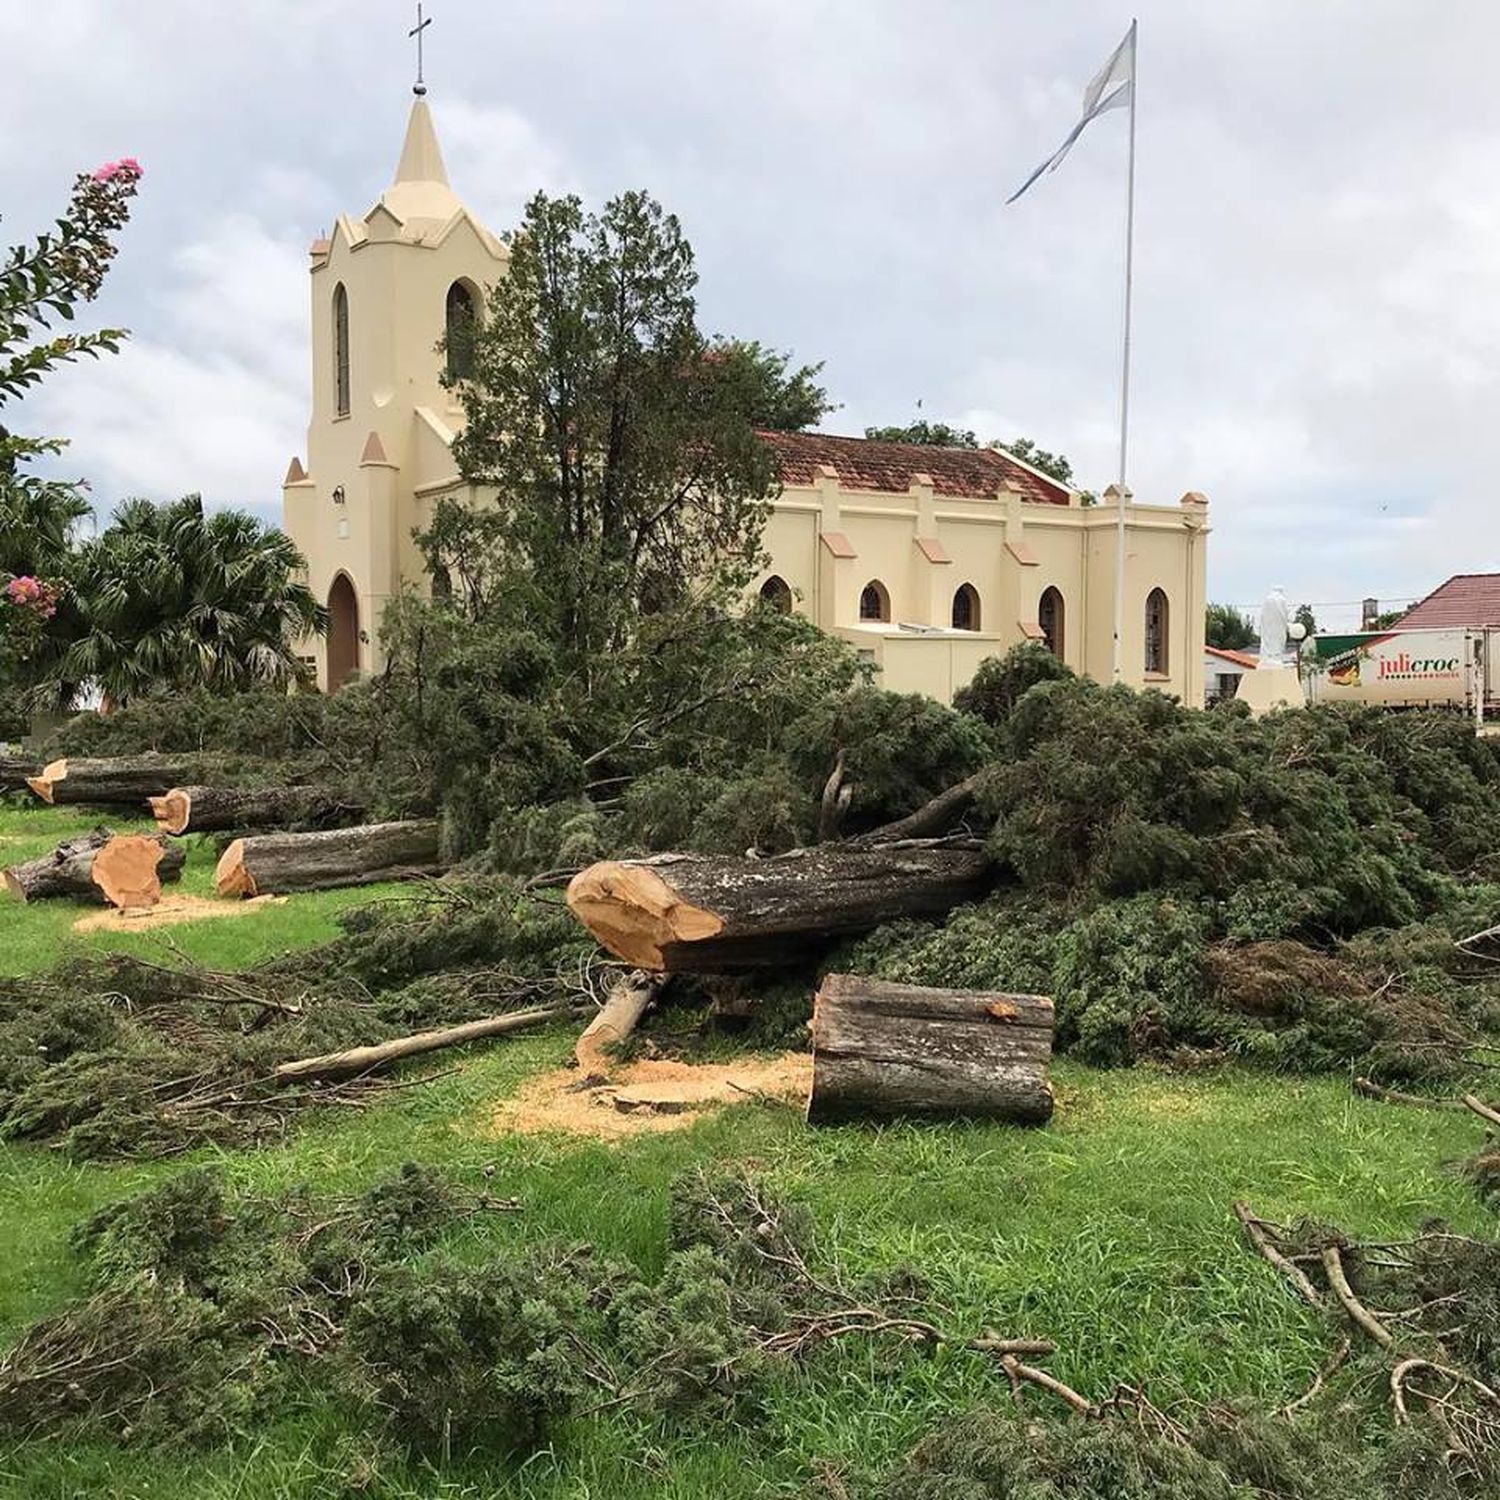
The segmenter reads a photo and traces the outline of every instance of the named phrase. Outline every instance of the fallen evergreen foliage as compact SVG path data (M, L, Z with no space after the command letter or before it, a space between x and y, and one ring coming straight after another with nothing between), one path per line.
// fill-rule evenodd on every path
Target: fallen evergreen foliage
M333 1401L371 1445L393 1444L442 1464L478 1450L520 1457L566 1440L565 1420L625 1406L651 1430L706 1434L728 1419L742 1426L764 1420L767 1383L836 1341L878 1339L890 1358L926 1357L939 1345L994 1372L993 1404L938 1429L890 1474L833 1477L863 1500L1035 1497L1041 1500L1251 1497L1309 1500L1356 1492L1376 1500L1443 1500L1482 1493L1500 1474L1500 1413L1482 1395L1500 1378L1500 1244L1455 1236L1436 1224L1404 1244L1358 1245L1324 1224L1272 1229L1282 1250L1313 1270L1324 1247L1337 1246L1354 1293L1400 1331L1389 1355L1358 1332L1329 1298L1330 1349L1345 1327L1357 1343L1336 1353L1307 1395L1279 1414L1223 1398L1206 1406L1130 1387L1081 1396L1019 1361L987 1331L945 1329L918 1272L852 1282L818 1246L809 1214L739 1172L693 1170L674 1183L661 1270L650 1278L577 1245L508 1238L482 1260L449 1248L456 1229L479 1217L527 1209L411 1163L357 1197L231 1192L216 1171L197 1168L94 1214L73 1236L87 1276L84 1296L26 1330L0 1361L0 1436L23 1442L81 1437L157 1448L218 1446L249 1434L268 1414ZM1405 1374L1406 1419L1391 1400L1395 1361L1429 1361ZM1443 1369L1473 1378L1466 1387L1430 1374ZM999 1409L1011 1389L1025 1393L1017 1411ZM1046 1360L1046 1344L1025 1345L1029 1358Z
M76 962L46 973L0 981L0 1137L57 1141L78 1158L171 1156L205 1141L246 1144L280 1137L308 1110L333 1101L355 1106L375 1100L387 1085L376 1075L288 1086L275 1080L276 1065L530 1006L599 997L613 970L564 911L527 895L511 881L448 882L421 895L346 913L347 937L313 954L300 954L239 975L169 968L125 956Z
M933 1432L890 1474L848 1491L857 1500L1322 1500L1357 1495L1366 1500L1460 1500L1475 1493L1471 1482L1445 1465L1441 1434L1410 1428L1375 1441L1346 1416L1329 1418L1317 1426L1291 1423L1274 1414L1255 1414L1224 1407L1207 1410L1179 1436L1121 1419L1090 1421L1055 1417L1023 1419L1009 1413L979 1410Z
M325 1200L299 1190L275 1197L230 1193L216 1172L198 1168L92 1216L73 1237L88 1266L90 1294L28 1329L0 1361L0 1435L23 1439L79 1435L159 1446L218 1444L240 1435L269 1408L313 1389L334 1397L371 1430L443 1459L479 1447L525 1455L545 1440L561 1416L626 1404L644 1415L672 1419L751 1418L768 1372L835 1338L927 1336L930 1325L911 1320L909 1287L895 1310L871 1299L882 1289L845 1286L835 1266L814 1259L809 1223L745 1176L690 1173L675 1186L664 1268L654 1281L597 1257L588 1247L529 1243L479 1263L442 1254L443 1237L475 1215L524 1207L467 1189L431 1169L412 1165L355 1199Z
M1253 719L1238 710L1198 713L1161 696L1081 681L1035 644L985 664L954 709L864 686L850 652L797 619L756 607L744 615L656 615L586 683L561 669L555 648L497 612L467 619L457 604L404 599L389 613L387 671L332 698L171 699L70 725L63 738L85 749L186 748L261 752L302 774L313 764L379 809L442 808L449 851L521 879L555 878L596 859L670 849L725 853L782 851L817 839L828 785L838 836L854 835L910 812L936 793L985 767L968 828L986 837L997 864L996 895L935 925L896 923L835 955L838 965L914 982L1045 991L1058 1001L1057 1047L1098 1064L1128 1063L1143 1056L1221 1054L1292 1072L1358 1068L1389 1083L1447 1083L1464 1075L1472 1045L1500 1033L1499 955L1458 945L1500 914L1500 755L1457 716L1323 707ZM566 914L516 927L504 896L445 914L424 938L419 924L352 917L345 973L382 993L413 985L404 1013L416 1021L436 1012L424 988L467 966L503 967L521 982L537 976L568 943ZM805 1016L814 976L801 973L768 984L781 999L790 980L806 992L752 1036L790 1035Z

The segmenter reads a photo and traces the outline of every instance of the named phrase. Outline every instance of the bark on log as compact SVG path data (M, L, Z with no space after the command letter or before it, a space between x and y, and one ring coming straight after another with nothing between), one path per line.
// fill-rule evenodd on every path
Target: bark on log
M1053 1002L1044 996L923 988L837 973L826 977L815 1000L812 1025L813 1079L807 1112L808 1123L891 1117L984 1117L1043 1124L1053 1113L1054 1098L1046 1076L1053 1036Z
M633 965L656 972L716 972L786 966L812 956L831 938L866 931L897 917L940 915L985 893L992 876L992 863L981 850L917 843L877 847L825 846L764 859L669 854L641 860L600 862L581 871L568 886L568 906L604 946Z
M279 828L295 823L334 826L359 815L361 809L340 799L337 794L325 788L295 786L246 789L191 785L172 787L161 795L148 798L152 812L162 830L171 835L252 828Z
M27 784L46 804L87 804L138 809L149 799L190 778L190 771L181 763L153 753L140 756L96 759L64 758L52 761L39 772L27 778Z
M24 756L17 757L7 756L0 756L0 794L23 791L27 788L29 779L37 774L37 762L35 758Z
M273 833L236 839L226 848L216 867L216 890L220 896L252 896L265 893L334 888L413 878L440 873L438 823L433 819L378 824L303 833Z
M287 1082L311 1078L338 1077L364 1073L402 1059L488 1037L538 1026L579 1013L579 1007L569 1004L523 1010L392 1040L388 1042L280 1064L275 1071L276 1081Z
M21 902L54 897L77 897L126 909L154 906L160 899L162 881L179 877L187 856L184 848L169 845L163 835L115 835L105 827L60 844L52 852L37 859L10 867L4 873L6 888Z
M612 989L606 1001L582 1033L575 1047L575 1056L578 1066L585 1077L604 1075L609 1072L614 1060L610 1049L616 1047L632 1033L645 1009L663 988L664 979L638 970L622 977Z

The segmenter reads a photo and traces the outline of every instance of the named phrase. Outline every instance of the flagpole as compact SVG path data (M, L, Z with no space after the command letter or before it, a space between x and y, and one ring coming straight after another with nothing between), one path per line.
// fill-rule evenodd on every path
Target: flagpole
M1113 681L1123 681L1123 641L1126 574L1126 521L1128 428L1133 277L1133 238L1136 137L1136 102L1138 90L1137 21L1133 19L1130 32L1131 76L1129 106L1129 136L1125 238L1123 324L1116 543L1116 575L1113 650Z

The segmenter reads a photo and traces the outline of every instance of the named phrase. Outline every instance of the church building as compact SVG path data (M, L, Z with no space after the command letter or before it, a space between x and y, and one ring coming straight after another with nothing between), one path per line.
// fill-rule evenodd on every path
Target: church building
M762 596L849 641L875 667L880 685L950 700L983 660L1027 639L1043 642L1076 670L1107 682L1113 670L1117 578L1123 575L1122 676L1131 685L1158 687L1190 704L1203 703L1207 501L1195 491L1168 505L1141 505L1112 488L1095 504L1001 450L938 448L811 433L765 433L783 485L772 503L763 543L771 563L755 587ZM437 500L450 495L494 502L461 479L450 450L464 413L443 382L439 338L481 312L487 288L507 272L508 248L463 203L449 184L428 103L420 95L413 104L394 180L363 217L339 216L330 236L311 245L313 396L306 463L293 457L284 482L284 527L307 559L307 582L331 614L327 638L305 644L321 687L333 692L354 675L378 670L380 613L404 585L428 586L412 533L428 526ZM1118 566L1119 508L1125 506L1123 571Z

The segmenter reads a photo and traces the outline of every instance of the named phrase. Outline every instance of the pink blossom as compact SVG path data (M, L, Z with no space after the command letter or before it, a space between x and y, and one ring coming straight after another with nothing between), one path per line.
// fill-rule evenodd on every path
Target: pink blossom
M139 181L144 171L135 157L126 157L103 165L92 174L93 180L99 183L109 183L120 177L129 182Z

